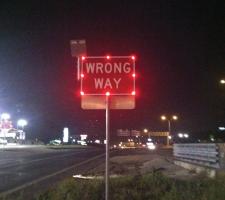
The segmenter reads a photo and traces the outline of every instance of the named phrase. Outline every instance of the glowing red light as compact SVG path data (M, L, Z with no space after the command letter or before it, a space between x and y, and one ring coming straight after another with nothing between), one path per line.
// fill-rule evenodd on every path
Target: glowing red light
M137 93L134 91L133 90L131 94L134 95Z
M83 97L84 93L82 90L80 93Z
M85 60L85 58L86 57L82 56L82 60Z
M136 75L135 72L134 74L133 72L132 77L134 77L135 79Z
M81 74L81 77L84 78L84 74Z
M106 96L110 96L110 92L106 92Z
M107 59L110 59L110 56L106 56Z
M131 60L135 60L135 56L130 57L133 59Z

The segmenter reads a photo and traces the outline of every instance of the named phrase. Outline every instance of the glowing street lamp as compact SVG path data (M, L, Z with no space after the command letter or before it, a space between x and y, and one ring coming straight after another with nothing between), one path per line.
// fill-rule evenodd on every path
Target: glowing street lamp
M162 115L161 118L163 121L168 119L166 117L165 115L164 115Z
M178 116L174 115L172 115L169 119L167 116L163 115L161 117L162 122L163 121L167 121L168 123L168 127L169 137L171 134L171 120L175 120L174 121L178 120ZM167 136L167 145L169 145L169 139Z
M1 115L1 119L4 120L9 120L10 119L10 115L7 113L2 113Z
M10 119L10 115L7 113L2 113L1 116L2 130L2 131L4 135L4 140L6 140L6 136L8 125L7 125L9 121L8 120Z
M225 79L221 79L220 82L220 84L225 84Z
M189 134L185 133L178 133L178 137L181 138L189 138Z
M168 116L162 115L161 118L161 120L166 121L167 120L168 122L168 126L169 136L171 132L171 120L175 120L174 121L178 120L178 116L174 115L173 114L171 118L166 117Z
M25 125L26 127L28 123L27 120L23 119L21 119L17 121L17 126L21 127L23 131Z
M173 120L177 120L179 118L175 115L173 115L172 118Z
M178 135L179 138L183 138L184 136L184 134L180 133Z
M219 127L217 128L221 131L225 131L225 127Z
M148 133L148 129L145 128L143 131L144 133Z

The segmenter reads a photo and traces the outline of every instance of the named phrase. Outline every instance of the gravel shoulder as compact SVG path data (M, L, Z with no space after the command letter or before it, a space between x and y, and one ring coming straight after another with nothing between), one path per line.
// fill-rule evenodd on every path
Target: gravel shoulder
M140 155L136 154L138 155L132 155L114 156L110 158L110 175L116 175L120 176L127 175L131 175L144 174L149 173L155 171L159 171L168 177L184 180L197 178L195 177L200 176L192 171L187 170L181 167L174 164L173 165L173 160L163 156L155 154L145 155ZM104 175L105 169L105 164L103 163L99 165L88 172L89 175Z

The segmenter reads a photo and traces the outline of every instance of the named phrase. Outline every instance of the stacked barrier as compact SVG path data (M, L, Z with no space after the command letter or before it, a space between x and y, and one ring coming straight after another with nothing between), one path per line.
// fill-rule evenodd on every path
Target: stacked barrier
M174 144L173 153L174 156L176 160L178 160L190 163L196 164L202 166L209 167L213 168L218 169L220 168L219 155L219 149L217 145L218 144L210 143L205 143L201 144L197 143L190 143L188 144Z

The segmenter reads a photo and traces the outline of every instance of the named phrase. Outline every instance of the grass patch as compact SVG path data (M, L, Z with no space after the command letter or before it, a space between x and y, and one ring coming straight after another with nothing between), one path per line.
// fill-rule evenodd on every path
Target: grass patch
M156 172L142 176L129 176L117 178L110 179L110 200L127 200L125 199L134 200L225 200L225 177L219 177L215 179L202 179L187 181L176 180L168 178L158 172ZM104 200L104 182L100 180L78 180L73 178L64 181L55 188L50 189L38 197L37 200Z

